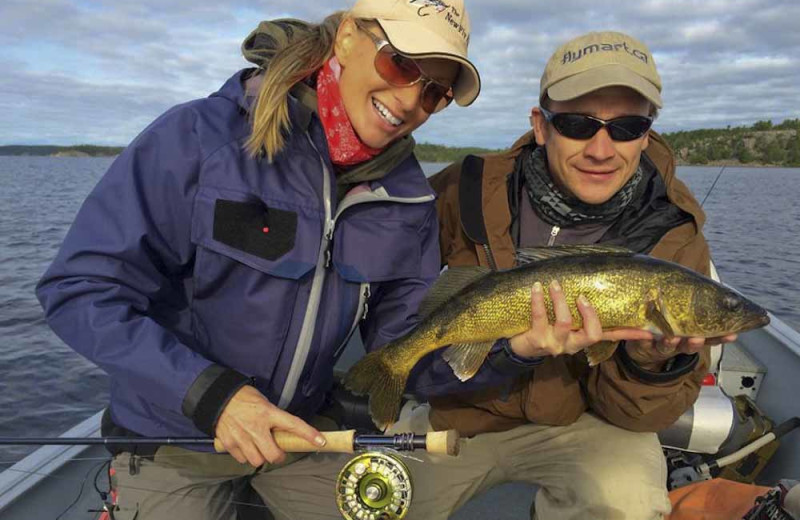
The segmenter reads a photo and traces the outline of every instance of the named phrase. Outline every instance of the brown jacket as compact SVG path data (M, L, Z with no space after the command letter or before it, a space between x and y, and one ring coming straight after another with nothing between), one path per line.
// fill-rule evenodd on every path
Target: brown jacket
M596 367L589 367L582 355L552 357L506 388L491 389L432 399L431 423L437 429L454 428L467 437L482 432L506 430L528 422L549 425L566 425L574 422L587 408L615 425L634 431L657 431L672 424L697 398L702 379L709 366L709 353L707 348L692 372L665 383L645 383L629 374L616 356ZM463 163L455 163L429 180L439 195L437 205L440 222L440 243L443 263L451 266L480 265L502 269L513 267L515 248L510 232L511 214L509 207L507 179L520 152L533 138L530 131L508 151L483 157L483 175L461 184ZM668 231L650 252L652 256L679 263L707 275L709 271L709 250L701 231L705 218L702 209L686 186L675 177L675 164L671 150L658 134L651 132L650 143L646 153L664 179L668 200L692 216L691 220ZM481 189L482 209L472 208L462 216L466 220L482 219L485 226L485 237L468 236L462 218L460 192Z

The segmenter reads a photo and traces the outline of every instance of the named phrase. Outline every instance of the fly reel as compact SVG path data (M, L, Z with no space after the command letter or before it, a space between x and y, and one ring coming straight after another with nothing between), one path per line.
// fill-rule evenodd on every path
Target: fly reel
M410 474L405 464L398 458L382 452L365 452L350 460L340 472L337 479L336 494L337 507L346 520L400 520L406 516L412 497L412 483Z

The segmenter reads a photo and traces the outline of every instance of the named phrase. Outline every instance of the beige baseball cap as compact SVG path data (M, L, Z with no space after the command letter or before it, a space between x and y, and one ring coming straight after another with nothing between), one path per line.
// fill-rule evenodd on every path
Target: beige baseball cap
M662 107L661 91L662 85L652 54L642 42L628 35L618 32L591 32L574 39L559 47L548 61L540 81L540 103L547 96L554 101L564 101L573 99L605 87L616 86L626 86L638 92L658 107Z
M461 69L453 87L454 97L457 103L462 106L468 106L476 99L480 91L480 77L476 67L468 60L467 51L470 34L470 21L464 6L463 0L416 0L358 0L349 12L355 18L374 19L379 23L389 42L399 53L415 59L434 58L444 58L460 63Z

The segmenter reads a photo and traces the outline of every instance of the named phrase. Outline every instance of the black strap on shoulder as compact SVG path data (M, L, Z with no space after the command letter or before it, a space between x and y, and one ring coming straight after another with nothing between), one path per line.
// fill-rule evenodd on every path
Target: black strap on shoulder
M474 155L467 155L463 160L459 185L459 204L462 227L468 238L474 242L483 245L488 244L488 234L485 227L482 198L482 183L484 159Z

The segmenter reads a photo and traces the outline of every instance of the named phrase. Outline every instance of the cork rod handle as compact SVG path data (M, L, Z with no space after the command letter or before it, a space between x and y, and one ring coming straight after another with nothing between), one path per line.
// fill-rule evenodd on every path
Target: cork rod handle
M291 433L279 431L273 433L273 437L279 448L288 453L327 452L354 453L354 442L355 430L346 430L344 431L337 431L321 432L322 436L326 439L326 444L321 447ZM215 439L214 443L214 447L217 452L222 453L226 451L219 439Z
M453 456L458 456L460 447L459 436L457 430L448 430L444 431L427 432L426 441L426 450L431 453L443 454Z

